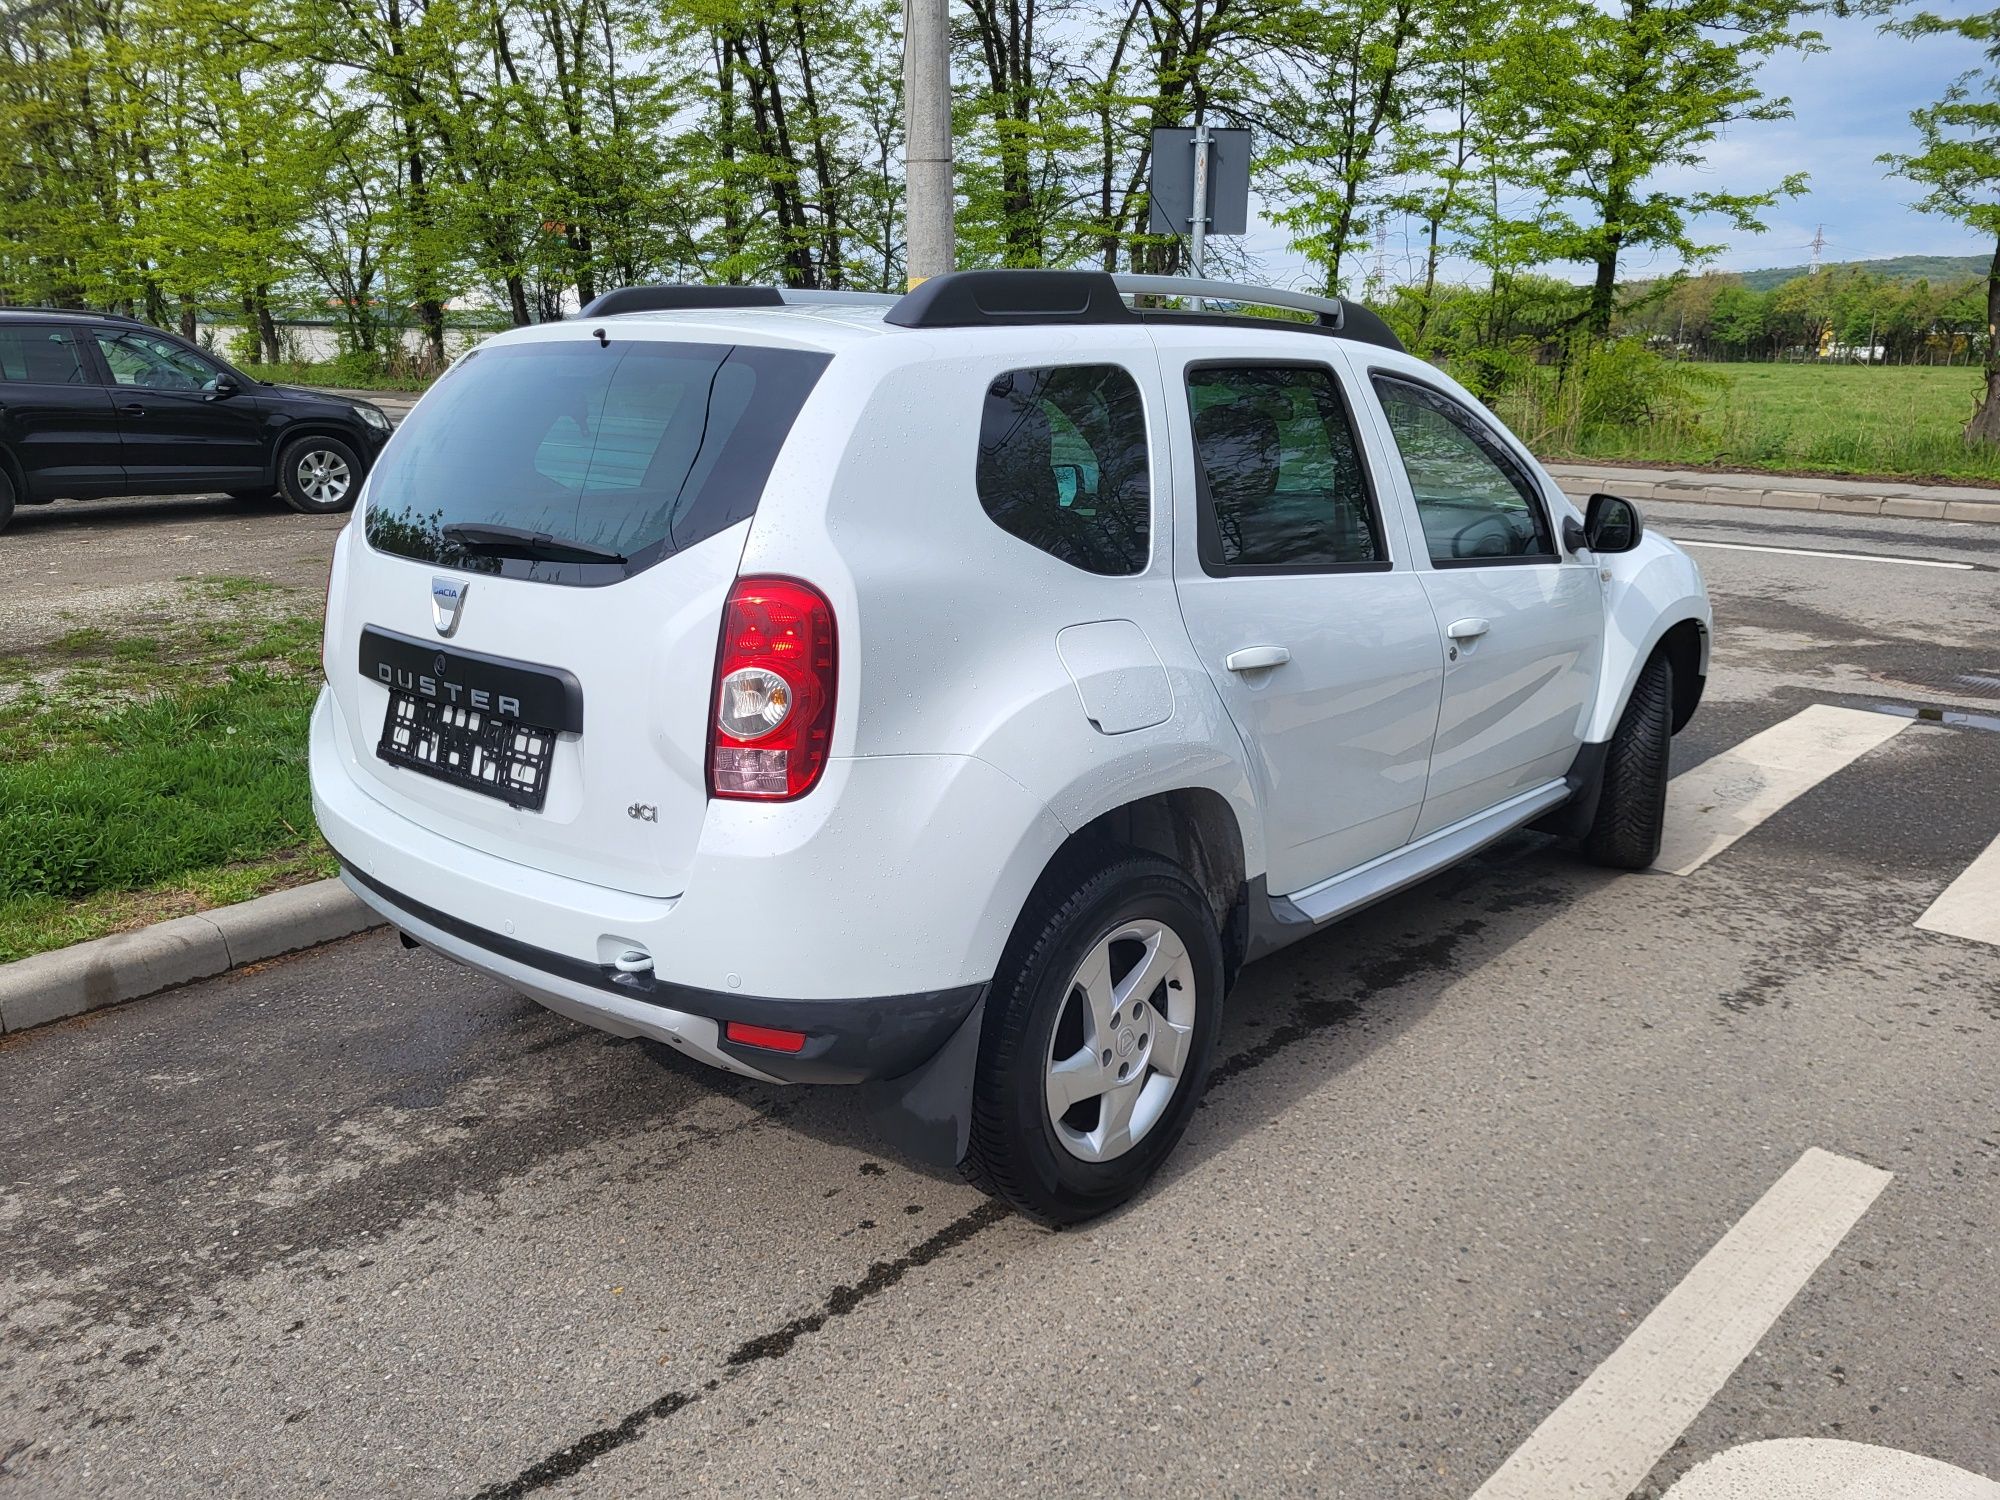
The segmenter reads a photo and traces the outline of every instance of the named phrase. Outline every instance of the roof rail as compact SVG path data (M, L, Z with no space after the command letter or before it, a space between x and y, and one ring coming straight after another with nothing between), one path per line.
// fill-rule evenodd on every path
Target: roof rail
M951 272L928 278L910 291L885 314L885 322L912 328L968 327L1013 324L1116 323L1133 321L1134 315L1122 300L1111 276L1099 271L1031 269L991 269Z
M1338 330L1344 325L1348 305L1341 300L1291 290L1200 278L1154 275L1115 273L1110 277L1122 295L1184 296L1202 300L1218 300L1313 313L1319 325Z
M720 286L681 284L659 284L620 288L600 294L574 316L584 318L638 312L766 307L793 305L892 305L899 300L895 294L838 290L798 289L767 286Z
M1168 312L1138 312L1126 305L1124 297L1157 296L1194 298L1198 309L1205 299L1312 313L1311 329L1402 351L1402 344L1381 318L1361 305L1303 292L1206 279L1079 270L1011 269L951 272L920 283L885 314L885 322L917 328L1096 323L1108 324L1185 315ZM1300 325L1263 320L1268 327L1300 329Z
M86 308L67 308L33 305L0 304L0 313L24 313L64 317L88 317L141 327L150 328L155 326L136 317Z

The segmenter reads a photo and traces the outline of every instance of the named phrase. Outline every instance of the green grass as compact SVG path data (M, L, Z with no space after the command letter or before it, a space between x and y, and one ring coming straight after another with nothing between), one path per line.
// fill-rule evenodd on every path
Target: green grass
M219 579L192 586L187 618L126 637L80 628L36 652L0 659L0 962L143 922L249 896L330 872L331 863L311 820L305 749L309 713L318 690L319 620L303 613L273 613L269 591Z
M327 387L355 390L422 391L431 383L431 377L370 370L351 360L317 362L293 361L274 364L243 364L243 371L254 378L282 384Z
M2000 447L1968 447L1959 436L1980 389L1979 371L1966 368L1761 364L1708 364L1695 367L1718 378L1713 389L1698 395L1699 421L1691 431L1677 431L1671 424L1586 430L1575 452L1552 456L1785 471L1791 470L1905 478L2000 481Z

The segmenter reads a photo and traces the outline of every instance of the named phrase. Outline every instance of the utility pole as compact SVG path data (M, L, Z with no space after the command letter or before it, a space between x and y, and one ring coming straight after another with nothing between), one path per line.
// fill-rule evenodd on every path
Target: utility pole
M1814 240L1810 242L1812 256L1808 274L1816 276L1820 272L1822 263L1821 259L1826 243L1822 225L1817 226Z
M906 128L906 271L909 285L955 269L955 202L952 152L948 0L904 0L904 104Z

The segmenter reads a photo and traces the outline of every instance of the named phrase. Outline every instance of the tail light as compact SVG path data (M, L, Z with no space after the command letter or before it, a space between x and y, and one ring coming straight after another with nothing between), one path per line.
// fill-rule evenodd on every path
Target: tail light
M775 801L803 796L820 779L829 751L835 699L836 635L833 611L824 596L805 583L784 578L743 578L734 585L725 610L717 666L708 755L711 794L717 798Z

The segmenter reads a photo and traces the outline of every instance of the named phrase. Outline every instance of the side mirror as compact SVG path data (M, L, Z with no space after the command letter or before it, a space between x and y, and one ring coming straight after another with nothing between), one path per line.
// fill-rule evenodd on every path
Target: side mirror
M240 387L234 378L228 375L218 375L210 386L211 399L225 399L239 393Z
M1585 545L1594 553L1613 554L1634 550L1643 534L1643 519L1636 504L1624 498L1601 492L1589 497L1583 529Z

